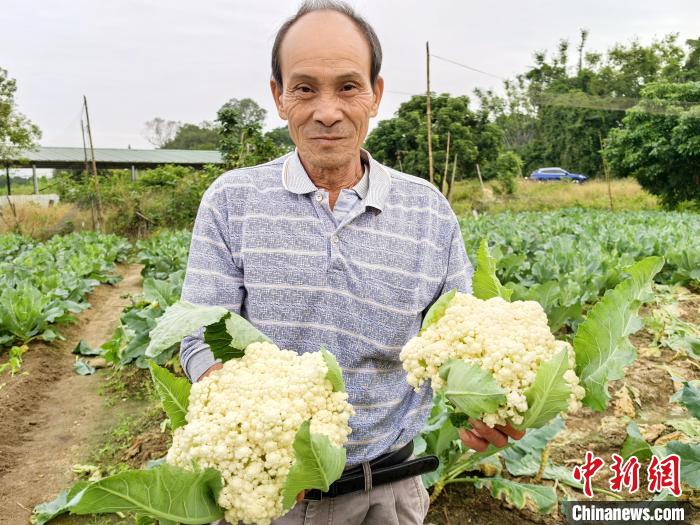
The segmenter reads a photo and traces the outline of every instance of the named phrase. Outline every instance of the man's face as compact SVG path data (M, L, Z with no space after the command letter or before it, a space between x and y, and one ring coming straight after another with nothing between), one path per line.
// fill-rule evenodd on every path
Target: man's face
M279 86L271 79L271 89L281 118L287 120L290 135L304 161L317 168L331 169L347 165L355 160L367 133L370 118L376 116L383 89L383 79L378 76L374 91L370 83L371 54L369 44L354 23L342 14L331 11L321 11L306 14L290 28L282 43L280 57L283 86Z

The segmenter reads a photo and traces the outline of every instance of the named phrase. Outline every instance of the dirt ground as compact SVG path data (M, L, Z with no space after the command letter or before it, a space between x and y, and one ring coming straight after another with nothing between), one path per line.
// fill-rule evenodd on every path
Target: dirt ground
M100 435L116 421L118 409L106 407L98 394L99 376L82 377L73 373L71 350L81 337L91 344L98 345L110 336L122 307L127 301L122 294L139 292L140 279L138 266L121 268L125 279L114 287L100 286L89 298L94 307L83 313L78 324L63 330L68 340L56 345L35 344L26 355L25 369L30 375L14 377L0 392L0 408L3 414L0 432L0 524L27 524L32 505L51 498L76 480L69 467L85 457L90 448L96 446ZM640 355L628 370L625 378L611 383L610 392L613 399L607 411L600 413L585 409L567 418L566 427L551 444L550 456L556 464L571 467L582 462L587 449L606 460L605 470L611 462L611 454L620 452L629 420L636 421L651 444L678 436L668 421L687 418L689 414L668 399L680 385L674 383L669 373L688 379L700 379L700 367L698 362L668 349L654 349L650 332L641 331L631 338ZM469 484L449 485L432 505L425 523L432 525L507 525L532 524L557 525L565 522L561 514L543 515L527 510L510 509L504 502L495 499L485 490L477 490ZM132 446L121 459L136 469L147 460L163 456L169 444L158 430L151 428L133 437ZM699 322L700 293L684 295L678 304L681 319L695 324ZM608 473L594 477L594 487L607 488ZM650 495L643 490L634 495L622 493L624 499L650 499ZM84 518L62 517L56 523L87 523ZM567 489L574 498L583 499L581 492ZM105 518L98 523L126 523ZM690 523L700 523L697 514ZM647 482L642 474L642 486ZM594 499L606 499L602 494Z
M71 467L94 443L94 439L110 425L118 408L107 410L97 390L101 381L100 375L80 376L73 371L75 356L70 353L81 338L92 346L98 346L110 338L117 325L123 307L128 304L128 295L141 292L140 264L117 267L122 280L114 286L104 285L98 287L87 297L92 307L79 315L77 323L59 328L66 340L50 343L34 342L24 357L21 373L11 378L5 374L0 382L6 383L0 394L0 524L27 524L33 506L54 496L73 482Z

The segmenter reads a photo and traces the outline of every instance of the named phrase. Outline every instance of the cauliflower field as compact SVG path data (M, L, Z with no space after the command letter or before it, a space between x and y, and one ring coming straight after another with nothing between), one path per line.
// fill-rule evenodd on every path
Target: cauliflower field
M570 474L588 449L607 458L634 444L659 452L690 447L684 461L691 466L700 453L700 428L693 414L700 411L688 401L698 389L698 309L697 288L700 277L700 253L693 232L700 230L700 218L695 214L655 212L611 213L599 211L568 210L556 212L489 215L461 220L470 260L483 270L475 275L474 296L443 297L429 312L421 335L404 348L407 379L414 387L435 389L434 407L423 432L415 441L415 454L436 454L440 459L440 470L424 476L424 483L431 488L433 502L427 523L563 523L557 503L564 499L582 499L581 486ZM153 356L146 353L157 318L173 301L178 283L163 265L161 274L149 286L149 300L124 314L124 331L108 348L121 366L146 366L150 357L162 364L171 356L177 338L161 341L164 353ZM136 493L156 476L179 478L168 490L193 489L182 495L226 494L227 475L202 462L202 457L218 456L216 451L192 451L185 412L180 410L181 424L173 424L176 441L167 460L152 471L131 471L129 481ZM478 415L490 424L507 420L528 429L525 439L504 449L474 455L462 445L455 429ZM182 403L187 381L154 368L168 386L164 400L170 423L179 420L172 407ZM311 415L308 436L324 436L332 447L334 432L315 424ZM607 479L595 477L595 499L616 499L607 489ZM465 367L478 366L484 374L476 385L464 383ZM181 444L200 469L182 475L185 455L175 456ZM199 511L223 517L220 500L210 499ZM684 498L692 498L700 479L684 475ZM475 407L465 401L484 386L488 404ZM459 322L486 308L488 322L473 321L471 328ZM261 524L276 511L270 507L253 510ZM652 499L655 495L642 492L637 495L621 494L627 499ZM602 341L608 350L602 360L593 343ZM193 393L192 403L199 403L212 392ZM87 523L83 517L70 516L60 523ZM488 250L478 257L480 239L488 238ZM239 461L221 451L217 461ZM514 331L505 336L496 326L512 326ZM241 508L255 509L256 501L241 502ZM79 490L64 494L66 506ZM128 508L126 514L142 514L138 508ZM157 266L166 255L153 254ZM344 417L339 406L332 413L340 419ZM164 289L162 308L154 310ZM609 321L607 331L599 330L603 320ZM342 421L332 425L342 435ZM519 361L511 357L519 354L530 356ZM654 280L653 296L647 284ZM148 314L146 329L140 320Z

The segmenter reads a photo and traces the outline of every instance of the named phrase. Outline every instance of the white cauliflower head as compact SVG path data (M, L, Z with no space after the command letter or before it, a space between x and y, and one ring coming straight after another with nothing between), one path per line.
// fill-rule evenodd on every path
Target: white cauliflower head
M264 342L249 344L242 358L229 360L219 369L193 385L190 394L186 425L175 430L172 445L167 456L167 462L183 468L191 468L194 460L200 467L213 467L221 473L224 486L217 501L225 510L226 521L265 524L283 514L282 492L288 473L295 460L293 441L302 423L309 420L311 433L325 435L334 446L343 447L351 430L347 422L354 412L345 392L334 392L331 382L326 377L328 369L320 351L299 355L294 352L280 349L274 344Z
M499 297L483 300L458 292L448 304L443 316L407 343L401 351L400 358L407 373L407 380L417 391L426 380L430 380L432 388L437 391L444 387L444 380L439 376L440 367L450 359L457 359L478 364L482 369L490 373L505 392L507 403L500 406L497 412L485 415L482 420L489 426L511 422L517 425L523 422L523 414L529 409L525 393L534 381L540 364L551 359L563 349L568 351L569 370L564 374L564 379L571 388L568 410L572 412L581 407L580 400L586 395L574 371L575 356L570 343L555 340L549 328L546 314L538 302L532 301L520 301L508 302Z

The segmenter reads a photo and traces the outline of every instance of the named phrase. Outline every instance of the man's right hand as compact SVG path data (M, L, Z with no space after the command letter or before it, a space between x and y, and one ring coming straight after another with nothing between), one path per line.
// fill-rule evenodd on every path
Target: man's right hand
M210 367L199 377L198 381L202 380L204 378L214 371L223 368L223 364L219 362L218 362L216 363L215 363Z

